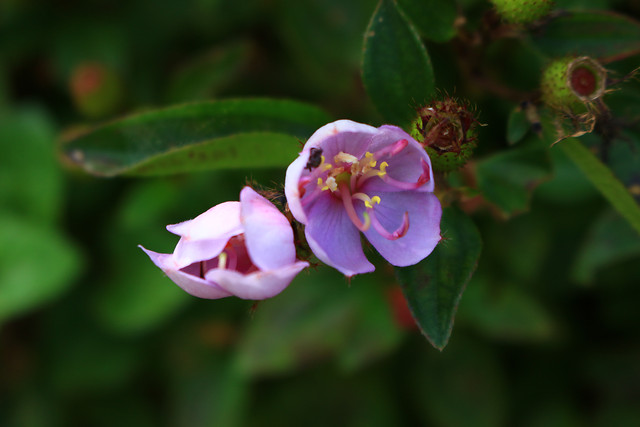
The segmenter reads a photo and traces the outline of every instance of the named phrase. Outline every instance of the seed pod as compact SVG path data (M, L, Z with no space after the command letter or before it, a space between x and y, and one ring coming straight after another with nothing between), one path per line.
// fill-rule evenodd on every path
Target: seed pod
M494 5L497 12L506 22L517 24L526 24L531 23L547 15L554 6L554 0L491 0Z
M605 93L607 72L598 62L589 57L584 56L579 58L569 57L557 60L550 64L543 73L541 86L543 102L554 108L574 110L599 98Z
M434 170L445 172L454 170L464 165L471 156L476 144L477 133L476 128L478 122L468 104L449 97L442 100L434 101L418 110L418 116L412 125L411 132L412 137L422 144L430 157Z

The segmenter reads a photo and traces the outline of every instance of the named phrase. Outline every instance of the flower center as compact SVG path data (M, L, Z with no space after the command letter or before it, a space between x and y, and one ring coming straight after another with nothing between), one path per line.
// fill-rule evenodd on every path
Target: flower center
M342 200L346 213L355 226L361 231L366 231L372 226L381 235L390 240L395 240L405 235L409 226L408 212L404 213L401 225L393 232L387 231L375 215L375 209L382 201L380 195L368 194L362 191L364 183L371 179L378 178L390 185L401 190L415 190L430 180L430 172L428 164L421 158L421 163L423 171L416 183L403 182L391 178L387 172L388 162L381 159L389 159L403 151L408 145L408 140L402 139L382 149L372 153L368 151L360 158L342 151L335 155L329 164L323 155L319 165L300 181L301 189L304 194L301 202L304 207L325 191ZM363 203L365 208L361 219L357 214L355 206L356 201ZM313 181L317 185L307 187Z

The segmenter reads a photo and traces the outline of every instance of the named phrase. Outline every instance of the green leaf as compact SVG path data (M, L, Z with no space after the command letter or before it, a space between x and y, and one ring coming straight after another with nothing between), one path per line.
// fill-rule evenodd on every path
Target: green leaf
M558 143L564 152L575 163L591 182L609 202L632 226L640 234L640 207L628 191L613 174L610 169L606 166L587 148L577 138L570 138Z
M554 17L532 37L533 42L544 54L554 57L566 55L585 55L592 56L604 61L608 61L627 56L640 53L640 23L626 16L610 12L594 11L576 11Z
M214 96L230 82L234 80L248 63L251 52L251 45L245 41L237 41L224 45L192 59L177 70L171 81L168 92L168 101L174 103L207 99Z
M257 164L267 166L286 166L294 159L301 146L294 139L305 140L319 127L331 120L322 110L307 104L286 100L260 99L243 99L193 103L137 114L102 126L67 143L62 146L63 153L70 161L79 165L90 173L102 176L111 176L123 174L156 174L186 172L192 170L192 166L199 170L226 167L227 163L235 167L249 167ZM268 156L263 165L259 159L260 154Z
M408 392L406 400L413 401L413 407L422 422L414 424L428 426L495 427L504 426L508 416L509 405L508 392L512 391L507 385L503 364L493 351L494 346L475 342L461 336L451 342L445 353L426 356L418 354L414 363L404 370L409 376L411 388Z
M80 256L77 250L66 239L53 229L26 221L16 216L0 212L0 239L3 243L0 247L0 322L50 301L57 297L71 286L81 267Z
M494 338L513 341L538 341L550 338L553 331L553 322L549 315L536 299L515 286L489 286L486 280L478 280L474 278L465 293L465 298L458 313L459 321L467 324Z
M354 279L349 287L342 275L333 270L322 268L313 272L308 276L300 275L281 295L260 303L240 345L239 366L249 375L270 375L286 373L332 355L338 355L340 365L347 370L353 370L391 351L399 342L401 334L395 326L390 308L386 302L381 284L372 281L375 275Z
M427 102L433 94L435 89L434 72L425 47L412 26L401 13L394 0L381 0L373 15L365 34L362 73L364 85L375 106L387 122L405 127L416 117L415 108Z
M518 107L511 111L508 118L507 129L507 140L511 146L522 140L531 126L531 124L527 118L525 112L522 108Z
M404 293L412 313L422 332L433 346L440 350L446 346L450 336L456 311L464 288L474 272L480 255L482 243L480 235L473 221L459 210L449 207L444 210L441 225L443 239L430 256L414 266L396 269Z
M0 206L18 215L41 223L54 224L59 217L63 185L61 169L55 156L55 131L50 120L43 112L36 109L24 109L17 112L0 113Z
M446 42L455 36L456 31L454 25L455 20L457 16L457 8L455 2L448 0L397 0L398 5L405 15L413 24L423 37L438 42Z
M573 278L579 282L584 283L591 282L595 277L598 270L615 263L633 257L640 256L640 238L634 231L631 226L613 211L608 211L600 217L595 222L587 240L580 250L572 271Z
M532 190L542 181L551 177L551 164L547 148L534 136L533 140L528 143L522 143L517 147L491 156L478 162L476 169L476 175L478 187L483 193L486 200L496 205L506 217L527 210Z

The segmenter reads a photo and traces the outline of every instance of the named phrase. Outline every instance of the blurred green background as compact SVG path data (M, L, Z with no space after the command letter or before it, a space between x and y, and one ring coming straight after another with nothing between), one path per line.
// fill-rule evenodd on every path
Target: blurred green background
M472 215L485 241L479 267L462 297L451 341L441 354L407 320L393 272L377 257L377 273L354 278L350 283L325 266L301 274L283 294L258 304L237 299L199 300L184 293L160 272L135 245L170 253L177 239L163 227L193 217L217 203L236 199L246 181L277 189L284 181L284 170L234 170L145 179L92 177L63 167L56 150L61 139L83 128L133 112L194 100L255 96L297 99L319 105L334 117L381 124L361 84L360 69L363 34L377 2L373 0L154 0L109 1L89 0L2 0L0 10L0 426L325 426L331 424L354 426L430 425L437 426L640 426L640 240L630 226L619 218L560 150L549 149L553 171L533 193L528 211L505 220L482 208ZM439 89L470 99L480 110L479 158L506 149L507 117L515 105L464 79L455 43L427 42ZM515 37L488 49L486 60L498 80L518 88L535 89L542 63ZM614 143L610 154L625 185L640 183L636 140ZM566 1L558 5L616 10L639 19L639 1ZM636 80L612 98L637 117L640 86ZM457 6L472 24L491 8L488 2L464 0ZM628 71L636 58L615 66Z

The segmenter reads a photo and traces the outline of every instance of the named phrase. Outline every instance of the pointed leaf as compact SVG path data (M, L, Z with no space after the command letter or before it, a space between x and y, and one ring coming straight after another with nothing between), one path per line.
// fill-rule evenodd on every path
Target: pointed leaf
M551 164L547 148L534 136L529 144L524 142L516 148L493 155L478 162L476 169L476 176L478 187L483 193L486 200L496 205L506 217L527 210L532 190L542 181L551 177Z
M319 127L330 121L330 117L323 111L313 106L295 101L266 99L244 99L186 104L134 115L102 126L67 143L62 146L63 155L70 161L79 165L90 173L103 176L111 176L123 174L161 174L230 167L287 166L301 148L296 139L305 140Z
M481 237L473 221L459 210L450 207L444 210L441 225L443 239L429 257L414 266L395 269L413 315L423 333L434 347L441 350L447 345L453 325L455 313L464 288L475 270L481 250Z
M560 56L574 54L593 56L605 61L613 60L617 58L640 53L640 23L630 18L616 13L597 11L572 11L554 18L544 25L533 38L534 44L544 53L550 56Z
M624 186L613 174L609 168L605 165L587 148L576 138L569 138L559 143L565 153L581 170L591 182L609 202L632 226L640 234L640 207L629 192Z
M430 40L438 42L445 42L451 39L456 33L454 23L457 16L457 6L455 2L448 0L398 0L398 5L422 36Z
M365 34L362 75L365 87L374 104L385 120L392 124L406 127L415 116L415 108L429 100L435 90L434 72L425 47L419 38L416 31L402 14L393 0L381 0L373 15Z

